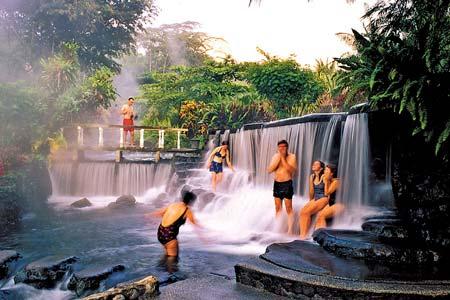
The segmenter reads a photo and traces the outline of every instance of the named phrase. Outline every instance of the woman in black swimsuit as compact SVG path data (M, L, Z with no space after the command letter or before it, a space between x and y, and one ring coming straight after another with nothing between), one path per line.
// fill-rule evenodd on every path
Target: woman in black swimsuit
M329 219L339 214L343 211L344 207L341 203L336 203L336 192L340 185L340 181L337 177L337 167L333 165L327 165L325 169L324 176L325 190L325 194L329 199L328 205L327 205L318 213L315 229L325 228L327 224L326 223L327 219Z
M231 163L230 154L227 141L223 141L221 146L215 148L212 152L209 157L207 166L212 175L212 188L215 193L216 187L222 180L223 176L223 161L226 160L228 166L234 173L234 169Z
M300 230L300 239L305 239L307 235L310 228L311 220L312 215L316 214L325 207L328 203L328 198L325 194L325 184L323 178L325 164L321 161L318 160L313 162L312 167L313 174L311 174L309 182L309 191L310 201L301 209L300 214L299 222Z
M179 232L179 228L188 220L195 226L199 227L195 220L192 212L189 207L193 204L196 199L196 195L191 192L185 192L182 197L182 201L173 203L168 206L161 209L150 214L152 216L158 216L163 217L158 229L157 237L159 241L165 248L166 255L175 257L178 256L178 244L177 237Z

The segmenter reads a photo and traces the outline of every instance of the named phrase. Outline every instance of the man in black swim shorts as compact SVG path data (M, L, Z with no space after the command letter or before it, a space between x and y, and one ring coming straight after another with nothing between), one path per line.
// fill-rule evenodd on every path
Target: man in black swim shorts
M286 140L278 142L278 152L273 156L268 168L268 172L270 173L274 172L274 182L273 193L275 204L276 218L281 214L282 201L285 200L285 205L288 218L288 234L292 234L292 230L294 218L292 207L292 199L294 192L292 179L297 167L296 157L293 153L288 153L288 144Z

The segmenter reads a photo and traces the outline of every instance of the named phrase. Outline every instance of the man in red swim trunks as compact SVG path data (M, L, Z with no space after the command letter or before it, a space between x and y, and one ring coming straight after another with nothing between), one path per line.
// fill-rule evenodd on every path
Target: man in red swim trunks
M123 105L121 109L121 114L123 115L124 143L126 145L127 136L127 132L131 133L130 134L130 145L134 147L134 121L133 123L134 113L133 108L134 98L130 97L131 98L128 98L127 104Z

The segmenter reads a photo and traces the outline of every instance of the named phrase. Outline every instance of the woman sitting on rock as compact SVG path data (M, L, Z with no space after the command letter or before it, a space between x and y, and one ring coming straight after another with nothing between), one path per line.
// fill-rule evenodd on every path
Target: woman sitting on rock
M184 192L182 195L182 201L173 203L168 206L161 209L150 214L152 216L163 217L158 229L157 236L159 241L164 247L167 256L176 257L178 256L178 244L177 237L181 226L185 224L186 220L189 220L191 224L195 225L196 227L200 227L196 222L193 214L190 208L197 198L195 194L191 192Z
M325 194L325 190L324 173L325 165L322 161L318 160L314 161L311 168L313 172L309 179L309 193L310 201L301 209L299 219L300 235L300 239L305 239L307 235L310 228L311 220L312 216L317 213L321 210L327 205L329 200Z
M337 177L337 167L333 165L327 165L325 169L324 176L325 190L325 194L329 199L328 203L318 214L315 229L325 228L327 225L326 221L331 218L339 214L343 211L344 207L341 203L336 203L336 194L338 187L339 189L340 181Z

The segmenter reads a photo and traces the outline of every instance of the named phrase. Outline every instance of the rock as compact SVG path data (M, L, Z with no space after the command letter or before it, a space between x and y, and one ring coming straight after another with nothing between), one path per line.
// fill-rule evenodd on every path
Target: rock
M159 294L159 284L157 278L153 276L148 276L138 281L134 282L120 284L114 288L108 290L104 292L91 295L82 299L87 300L112 300L135 299L150 299L155 296Z
M377 220L373 219L375 220L368 221L362 224L362 229L365 231L371 232L377 235L381 238L387 239L404 240L408 238L408 233L407 229L403 226L401 221L392 219L391 220L387 219L383 220Z
M71 204L70 206L76 208L82 208L92 206L92 204L87 198L83 198L81 199L76 201Z
M67 288L76 292L77 296L80 296L84 294L88 291L98 290L101 282L109 277L112 273L126 269L123 265L116 265L111 267L97 267L83 270L74 274L70 279Z
M195 188L197 189L193 189L192 191L195 195L199 196L205 193L206 191L205 189L199 188Z
M202 195L202 200L208 203L209 202L213 200L216 196L216 194L212 192L207 192L209 193L204 193L206 194Z
M136 200L134 196L132 195L124 195L122 196L118 197L116 201L109 204L108 207L108 208L112 208L114 209L118 208L133 207L136 205Z
M0 253L0 280L6 277L8 273L8 263L9 263L20 258L20 254L15 251L9 250L1 250Z
M342 257L356 258L376 262L380 264L391 265L427 265L429 266L441 263L444 258L436 252L430 249L425 248L421 248L417 245L401 244L392 244L382 241L373 233L362 231L319 229L314 232L313 236L314 240L322 246L326 250Z
M159 203L163 202L168 199L168 194L166 192L162 192L164 193L160 193L157 197L156 196L155 203Z
M25 283L31 285L36 288L53 288L59 280L63 278L64 274L71 269L71 265L79 258L73 257L75 256L67 257L49 256L29 264L17 274L14 278L14 283Z

